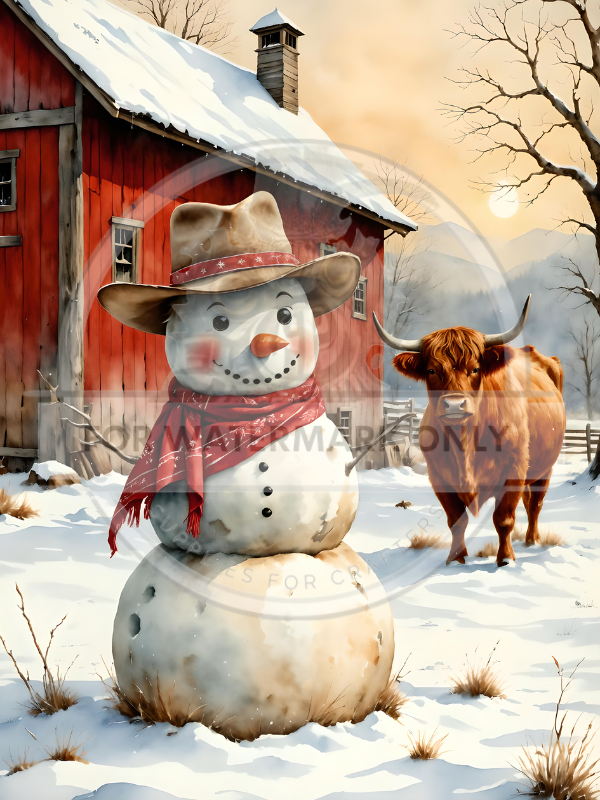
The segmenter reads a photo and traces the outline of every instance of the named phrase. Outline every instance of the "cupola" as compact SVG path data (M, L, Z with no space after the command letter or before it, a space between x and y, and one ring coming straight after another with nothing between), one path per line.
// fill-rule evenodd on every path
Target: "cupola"
M250 30L258 36L257 63L257 74L258 80L280 106L295 114L298 114L298 38L304 34L297 26L276 8L274 11L262 17Z

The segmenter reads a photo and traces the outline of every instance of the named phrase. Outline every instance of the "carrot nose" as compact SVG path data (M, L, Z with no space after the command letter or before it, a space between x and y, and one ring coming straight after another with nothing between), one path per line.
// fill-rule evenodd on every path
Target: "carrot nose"
M250 345L251 352L258 358L264 358L275 352L289 345L288 341L282 338L272 334L258 334L253 339Z

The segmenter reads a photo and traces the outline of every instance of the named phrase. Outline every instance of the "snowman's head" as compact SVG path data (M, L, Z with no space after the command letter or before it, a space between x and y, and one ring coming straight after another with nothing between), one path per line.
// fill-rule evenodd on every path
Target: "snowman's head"
M315 369L319 347L318 335L313 314L302 285L294 277L282 279L246 290L217 294L190 294L175 302L166 329L166 355L172 371L180 383L198 392L210 395L260 395L301 385Z

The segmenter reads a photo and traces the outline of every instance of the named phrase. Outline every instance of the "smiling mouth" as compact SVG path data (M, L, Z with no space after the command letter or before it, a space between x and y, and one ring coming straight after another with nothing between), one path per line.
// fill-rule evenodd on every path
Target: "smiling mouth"
M456 412L452 413L448 413L440 416L442 419L455 420L461 420L473 416L470 412L461 412L459 413Z
M262 379L263 380L257 378L251 379L253 384L257 385L264 381L267 385L274 380L280 379L291 371L291 368L295 367L298 359L300 358L300 354L297 354L295 358L291 360L290 365L283 369L282 373L276 373L273 378L269 377ZM242 380L242 383L246 384L250 384L251 378L243 377L237 373L232 374L230 369L225 369L224 374L231 377L235 380ZM214 359L213 361L217 366L222 367L223 365L217 363Z

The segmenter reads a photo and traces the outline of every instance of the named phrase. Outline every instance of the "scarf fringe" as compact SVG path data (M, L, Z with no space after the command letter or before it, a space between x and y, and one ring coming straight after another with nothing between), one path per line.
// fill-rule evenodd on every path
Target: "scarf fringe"
M115 513L111 522L108 539L111 550L111 559L117 550L116 541L117 535L122 526L126 524L130 527L139 527L140 521L142 504L145 503L144 514L144 519L150 519L150 508L155 495L152 493L146 496L134 497L127 501L126 504Z
M191 535L195 540L199 535L199 528L202 511L203 503L202 500L192 509L190 509L187 519L186 533ZM190 505L193 498L190 495Z

